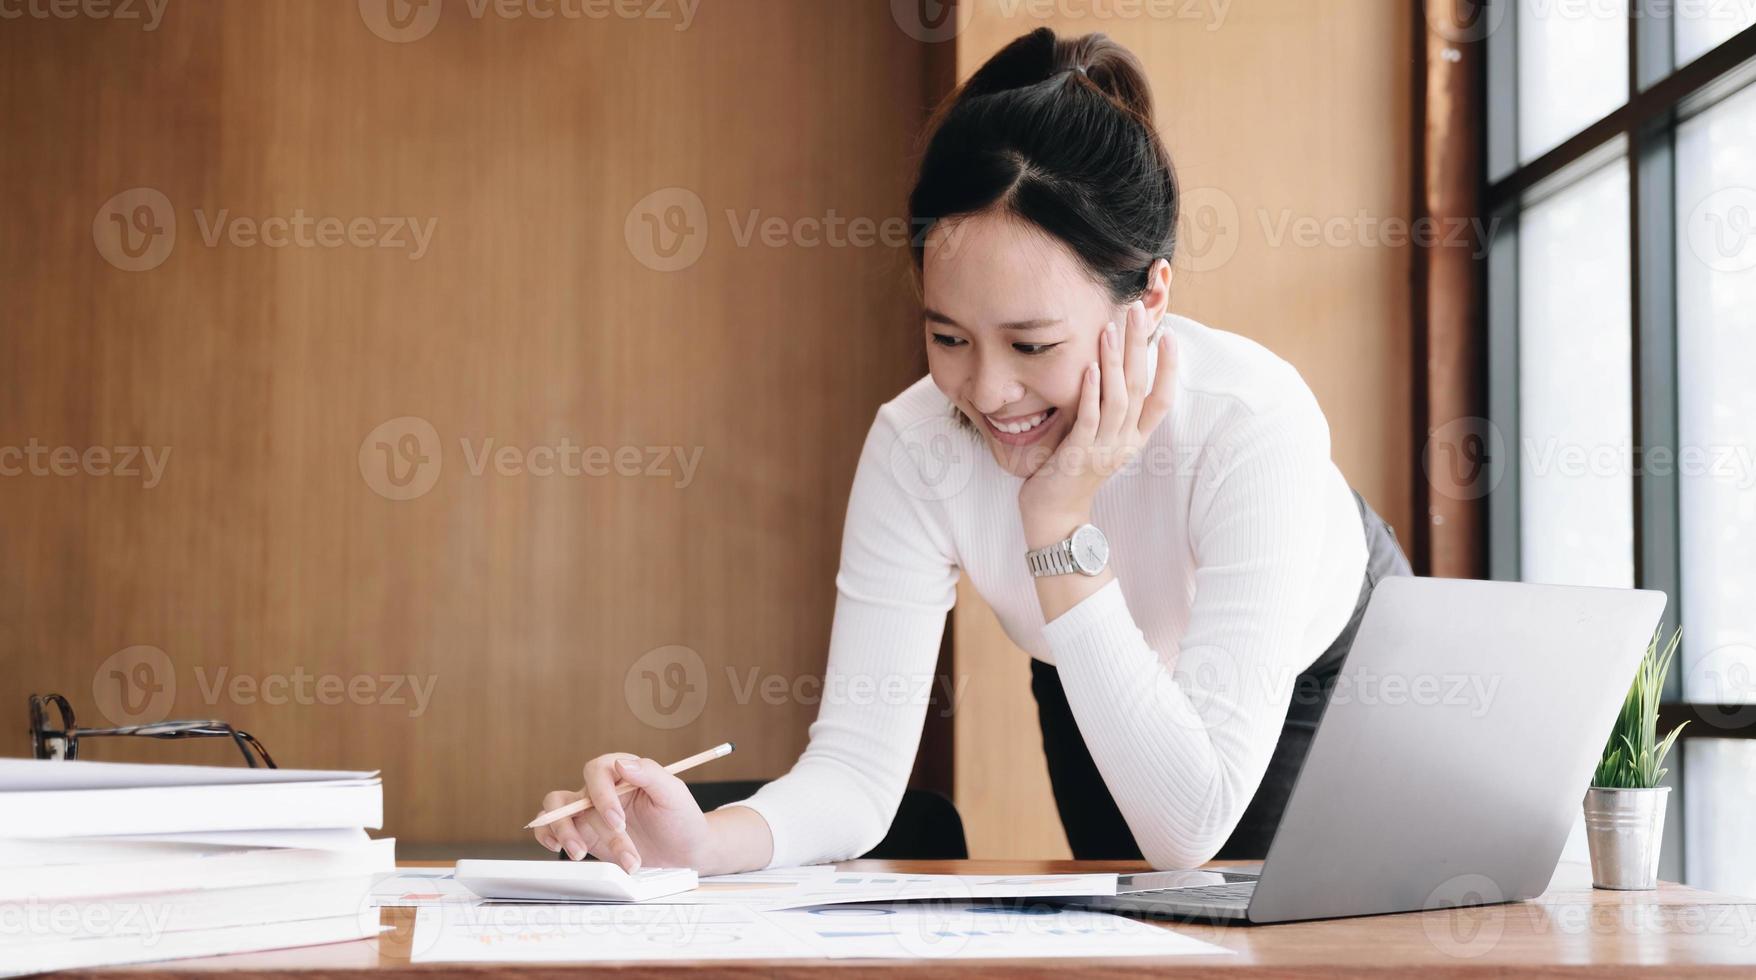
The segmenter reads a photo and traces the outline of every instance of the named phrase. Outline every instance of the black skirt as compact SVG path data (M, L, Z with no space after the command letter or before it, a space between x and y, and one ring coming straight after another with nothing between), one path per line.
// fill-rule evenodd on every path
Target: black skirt
M1392 530L1355 491L1368 545L1368 562L1353 615L1328 648L1298 677L1286 720L1260 786L1230 837L1216 855L1216 859L1261 860L1266 854L1308 750L1319 719L1354 638L1373 588L1384 576L1411 575L1410 565ZM1141 859L1142 853L1094 763L1067 702L1056 668L1032 659L1032 684L1054 798L1075 859Z

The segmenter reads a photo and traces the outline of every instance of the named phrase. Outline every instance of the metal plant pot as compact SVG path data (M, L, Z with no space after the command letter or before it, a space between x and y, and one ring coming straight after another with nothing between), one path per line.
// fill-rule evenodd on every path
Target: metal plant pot
M1656 888L1669 786L1646 789L1588 788L1583 804L1594 886L1599 888L1622 890L1650 890Z

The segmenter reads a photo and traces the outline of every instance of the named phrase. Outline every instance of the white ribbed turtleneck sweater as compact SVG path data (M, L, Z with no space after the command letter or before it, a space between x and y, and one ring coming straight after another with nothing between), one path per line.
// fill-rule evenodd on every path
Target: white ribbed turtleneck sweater
M1029 571L1017 497L1023 479L1002 471L978 436L955 425L949 400L925 377L881 408L863 446L846 517L823 699L805 751L792 769L740 804L763 814L774 836L773 867L843 860L867 851L885 835L916 756L926 705L919 679L931 676L960 570L990 605L1010 638L1031 656L1056 665L1081 735L1146 858L1156 868L1192 867L1209 859L1228 837L1260 783L1284 721L1297 675L1323 652L1352 615L1368 557L1359 510L1331 457L1328 425L1307 385L1292 366L1249 339L1172 316L1178 355L1175 402L1133 469L1111 477L1095 498L1092 520L1110 540L1114 581L1046 625Z

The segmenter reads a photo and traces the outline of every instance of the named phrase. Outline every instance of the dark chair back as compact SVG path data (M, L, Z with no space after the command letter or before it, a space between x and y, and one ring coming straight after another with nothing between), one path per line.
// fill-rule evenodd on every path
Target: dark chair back
M882 841L862 857L876 859L910 859L917 860L966 859L968 852L961 817L952 801L943 795L929 790L907 789L904 794L890 829ZM697 802L704 811L747 798L755 793L764 783L756 779L692 783L688 785Z

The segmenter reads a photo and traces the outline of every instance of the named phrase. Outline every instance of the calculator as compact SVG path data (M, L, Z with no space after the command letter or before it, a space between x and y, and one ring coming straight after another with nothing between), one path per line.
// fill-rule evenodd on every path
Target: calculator
M697 872L688 868L643 868L631 874L609 861L499 860L464 859L456 862L455 880L476 894L487 899L551 902L596 902L619 903L644 902L693 890L698 886Z

